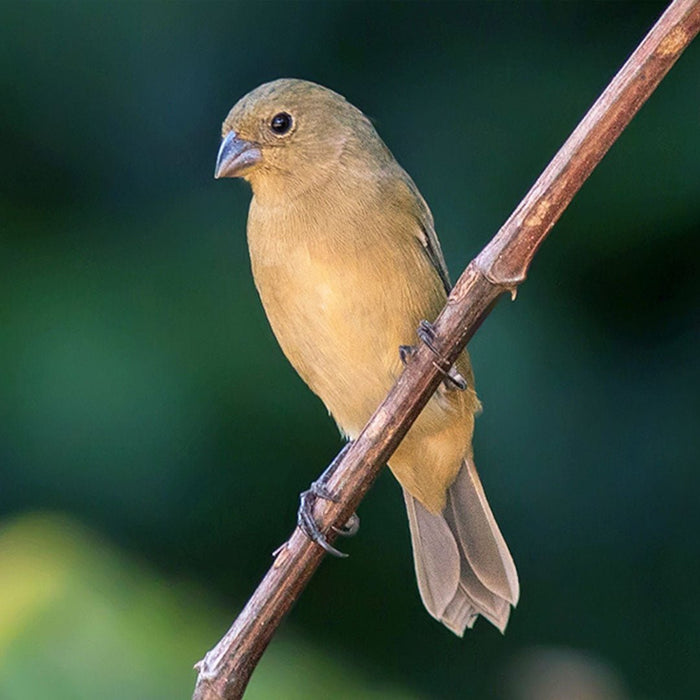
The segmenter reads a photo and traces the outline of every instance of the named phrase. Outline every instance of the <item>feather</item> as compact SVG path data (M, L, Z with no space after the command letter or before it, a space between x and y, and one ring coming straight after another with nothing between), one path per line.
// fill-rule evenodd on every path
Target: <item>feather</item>
M519 595L519 587L516 569L487 501L471 460L465 460L457 478L448 491L446 506L442 514L431 514L418 500L403 490L408 515L417 581L422 600L429 613L456 634L462 636L466 628L471 628L479 615L483 616L503 632L507 624L511 606L516 605Z

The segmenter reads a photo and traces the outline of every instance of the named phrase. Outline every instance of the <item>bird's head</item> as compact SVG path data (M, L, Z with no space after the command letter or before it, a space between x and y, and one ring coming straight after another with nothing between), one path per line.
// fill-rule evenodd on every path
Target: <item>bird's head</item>
M222 140L216 163L215 177L242 177L250 182L256 194L284 192L286 196L294 197L335 177L342 177L342 170L362 167L375 157L385 157L386 149L367 118L340 95L315 83L296 79L280 79L262 85L247 94L232 108L222 126Z

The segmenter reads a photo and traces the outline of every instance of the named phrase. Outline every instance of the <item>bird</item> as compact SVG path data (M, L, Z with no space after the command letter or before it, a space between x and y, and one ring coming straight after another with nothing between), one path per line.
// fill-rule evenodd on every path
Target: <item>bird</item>
M430 343L430 324L445 304L451 283L430 210L410 176L398 163L366 115L335 91L305 79L283 78L262 84L241 98L224 119L214 177L239 177L253 188L247 222L247 239L254 282L274 335L293 368L324 404L346 439L352 441L391 389L420 340ZM474 418L480 409L469 357L465 349L387 463L403 490L419 591L427 612L460 637L481 615L503 632L520 595L516 566L493 515L475 467L472 446Z

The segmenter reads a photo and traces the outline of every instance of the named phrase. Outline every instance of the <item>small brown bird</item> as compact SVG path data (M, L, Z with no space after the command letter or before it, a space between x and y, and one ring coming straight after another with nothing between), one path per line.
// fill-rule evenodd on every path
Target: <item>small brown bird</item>
M451 286L430 210L409 175L399 165L364 114L338 94L317 84L297 79L280 79L257 87L234 106L224 121L215 177L244 177L254 190L248 217L247 233L253 274L267 317L285 355L309 387L320 397L346 437L354 439L395 382L416 341L420 320L436 318ZM520 592L515 566L488 504L473 462L471 442L475 414L480 408L466 351L418 418L390 460L390 468L402 486L408 514L418 586L427 611L459 636L482 615L503 631Z

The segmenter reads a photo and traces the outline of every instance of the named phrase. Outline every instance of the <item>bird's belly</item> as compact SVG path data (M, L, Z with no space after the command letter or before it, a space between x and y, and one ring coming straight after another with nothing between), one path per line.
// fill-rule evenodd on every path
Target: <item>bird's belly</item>
M251 203L248 233L252 267L257 287L269 321L283 351L300 376L322 400L345 436L355 439L402 371L399 346L417 344L416 328L421 319L434 320L446 299L439 277L416 239L413 244L399 245L400 240L382 238L380 229L372 236L363 236L361 228L341 237L323 238L326 227L318 223L303 227L291 220L276 221L271 212L262 212ZM463 456L469 451L473 419L478 402L472 388L464 392L438 390L409 431L388 464L403 486L432 512L439 512L444 507L446 490L458 473ZM467 355L458 362L458 371L471 378ZM269 236L269 229L291 232L299 229L304 235Z
M314 392L320 397L344 434L353 440L389 391L402 369L399 352L399 345L415 344L418 319L431 309L421 309L420 304L406 305L407 297L401 293L401 284L409 282L394 277L388 285L365 286L359 295L355 278L346 269L329 274L322 268L306 265L290 274L280 268L274 275L264 273L258 287L272 327L281 346L291 363ZM432 512L440 512L444 506L446 488L454 480L469 445L473 423L470 392L439 392L426 407L390 461L390 466L401 483Z
M333 269L300 255L285 261L285 265L255 276L263 304L276 337L288 359L308 385L323 401L343 431L350 436L356 435L387 393L402 369L399 353L399 345L416 343L415 329L421 316L420 309L407 308L401 286L408 282L400 279L358 287L363 276L349 264L338 265Z

